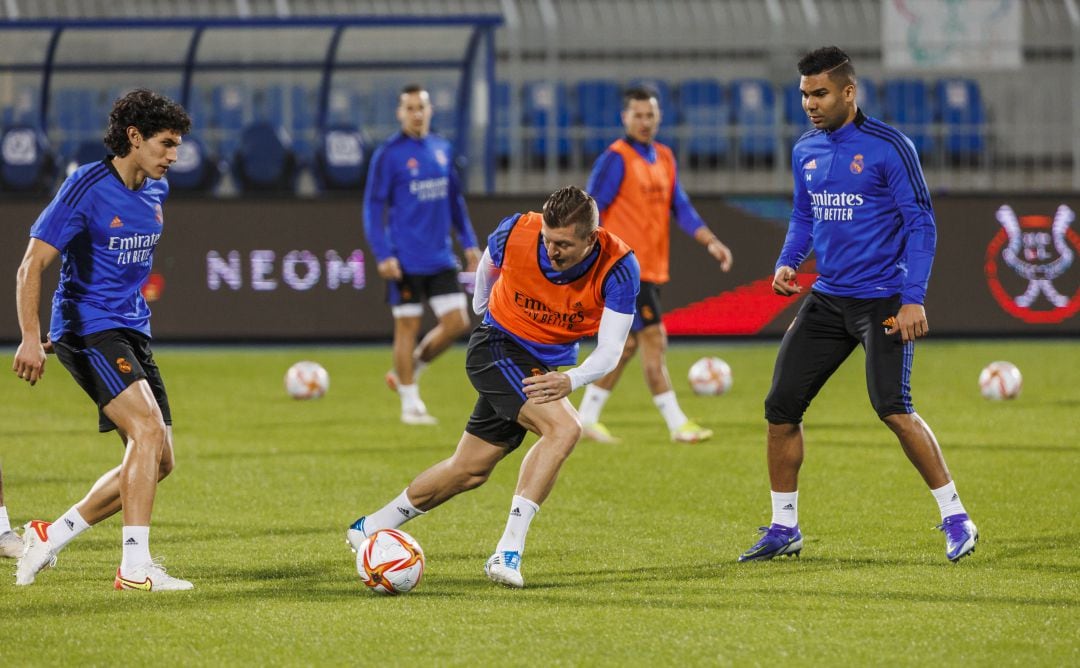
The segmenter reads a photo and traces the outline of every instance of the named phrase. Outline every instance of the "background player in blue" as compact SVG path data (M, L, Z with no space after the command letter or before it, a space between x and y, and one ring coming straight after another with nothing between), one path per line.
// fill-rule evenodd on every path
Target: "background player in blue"
M798 525L798 475L804 453L802 415L825 382L859 344L865 349L867 385L871 402L881 420L896 434L908 458L920 473L939 505L948 560L955 561L974 551L978 533L962 504L933 432L915 411L909 391L915 339L928 333L928 325L923 304L936 245L936 228L929 194L913 144L899 131L857 110L855 71L846 53L834 46L807 53L798 63L803 106L815 128L804 134L793 148L794 206L785 243L775 268L773 290L786 297L803 291L796 281L796 270L813 249L820 275L785 335L775 365L772 386L765 403L768 432L767 452L773 511L771 524L757 543L738 558L741 562L800 552L803 538Z
M401 90L397 114L402 130L393 134L373 155L364 196L364 223L366 236L378 263L378 273L387 283L387 299L394 317L393 370L386 375L387 385L398 392L402 405L401 420L407 424L436 424L419 395L417 380L422 369L469 329L466 297L457 278L460 266L451 246L450 231L452 226L466 258L466 271L475 272L481 256L452 162L453 148L447 140L429 132L433 112L428 92L414 83ZM438 324L417 344L425 299L438 319Z
M164 175L176 160L181 138L190 128L190 119L182 107L161 95L140 88L115 101L104 140L111 154L101 161L79 167L67 179L31 229L29 243L17 276L17 306L22 338L14 359L13 372L33 386L44 374L47 345L99 407L99 431L117 430L126 447L122 464L101 476L85 497L54 522L30 521L24 534L25 550L17 566L16 585L30 585L40 571L55 564L58 552L84 530L123 510L122 559L114 580L114 588L153 591L192 589L192 583L168 575L149 551L149 527L157 484L174 466L171 420L167 393L150 349L149 310L140 290L151 270L153 253L165 226L161 205L169 191ZM39 310L42 271L59 257L62 263L59 284L53 297L49 343L42 345Z

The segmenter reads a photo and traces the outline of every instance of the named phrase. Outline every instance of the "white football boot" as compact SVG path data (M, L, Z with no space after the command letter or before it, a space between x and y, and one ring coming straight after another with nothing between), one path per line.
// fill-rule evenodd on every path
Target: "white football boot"
M504 551L493 554L486 562L484 570L488 578L494 582L511 588L520 589L524 587L524 582L521 570L521 553L517 551Z
M126 575L122 575L118 567L114 581L114 589L119 590L134 590L151 592L156 591L175 591L190 590L195 587L191 582L168 575L161 563L160 558L156 558L131 570Z
M32 584L35 580L37 574L41 571L54 566L56 562L56 553L48 540L47 531L51 523L38 520L33 520L25 525L23 539L24 549L22 555L17 564L16 575L16 585L24 586Z
M23 552L24 546L21 538L13 529L0 534L0 556L11 558L20 558Z

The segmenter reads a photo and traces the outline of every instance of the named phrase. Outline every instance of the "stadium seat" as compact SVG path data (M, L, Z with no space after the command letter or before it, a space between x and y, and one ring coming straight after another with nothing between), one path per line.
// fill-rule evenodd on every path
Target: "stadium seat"
M232 162L234 174L238 183L243 190L258 191L292 191L295 179L295 159L290 149L284 142L277 128L268 123L252 123L240 133L237 151Z
M621 119L622 90L619 84L612 80L584 80L575 84L576 102L576 119L583 130L582 148L585 160L590 162L606 149L609 144L624 134Z
M693 79L684 81L679 85L679 106L685 134L685 142L680 149L692 163L705 163L716 164L725 158L730 148L728 134L730 129L731 111L727 96L720 82L714 79Z
M802 106L802 94L799 81L797 80L783 86L783 115L785 143L789 151L800 136L813 127L809 120L805 111Z
M880 119L882 105L881 105L878 86L873 80L862 77L858 77L856 91L856 100L858 107L866 115Z
M220 154L226 159L231 159L238 148L240 143L240 135L244 127L247 92L244 87L234 84L227 84L213 88L211 96L211 126L218 135L217 147Z
M15 125L4 130L0 136L0 188L11 191L32 192L40 192L48 189L55 174L55 165L46 136L36 127L28 125Z
M306 164L311 159L314 150L318 108L318 94L316 90L302 85L293 85L289 91L289 124L294 152L300 161Z
M743 164L769 164L773 160L776 149L776 140L775 94L769 81L762 79L739 79L731 81L730 87L736 136L737 155Z
M29 86L22 86L15 91L11 104L3 108L0 118L0 127L9 127L17 125L40 126L40 95L37 89Z
M346 190L362 192L364 180L367 155L366 145L362 134L356 126L337 126L329 128L321 137L314 159L316 180L321 190Z
M935 147L931 131L932 112L926 83L919 79L893 79L885 82L883 105L885 120L909 137L920 155L924 158L932 154Z
M525 84L524 93L525 124L529 131L530 141L527 141L529 161L535 164L542 164L546 161L549 118L556 130L556 158L561 163L568 162L571 151L571 146L569 137L570 115L565 88L561 83L539 82Z
M946 158L952 161L971 161L985 150L985 113L978 84L973 80L969 79L952 78L939 80L935 87L935 119L942 124L943 142Z
M494 108L495 137L494 154L496 159L500 164L505 166L509 161L511 156L510 130L512 121L511 116L511 102L512 88L509 81L497 81L494 92Z
M442 136L454 142L457 132L457 93L455 84L445 81L430 82L427 87L434 112L432 120L432 130Z
M198 192L210 190L216 185L220 174L216 161L209 155L206 147L196 134L192 133L184 137L182 143L177 152L177 160L170 168L167 175L167 179L172 191L187 191Z

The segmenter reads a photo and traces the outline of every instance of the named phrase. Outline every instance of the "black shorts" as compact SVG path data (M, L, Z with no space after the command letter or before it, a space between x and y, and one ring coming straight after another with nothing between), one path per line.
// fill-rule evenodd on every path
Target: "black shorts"
M866 382L870 400L879 417L914 412L910 391L910 380L914 351L914 341L903 343L900 334L886 335L884 321L897 314L901 304L899 294L888 298L864 299L831 296L813 290L800 308L794 321L785 334L775 365L771 388L765 402L766 419L772 424L798 424L810 403L828 379L860 343L866 352Z
M637 298L634 320L630 331L636 332L646 327L661 323L662 310L660 302L660 284L642 281L640 285L640 289Z
M491 326L481 325L472 332L467 350L466 371L471 382L480 395L464 431L487 442L513 450L521 444L527 431L516 419L527 399L522 381L528 376L546 373L552 369L538 360L504 332Z
M56 356L82 388L97 403L99 415L99 432L114 431L117 427L101 410L132 383L145 378L149 384L159 407L165 424L172 425L170 406L164 384L150 348L150 339L141 333L128 329L112 329L98 332L81 337L70 332L53 343Z
M401 281L392 281L387 283L386 301L391 306L397 306L405 304L418 304L432 297L447 294L463 293L463 289L458 281L456 269L449 269L433 274L403 274Z

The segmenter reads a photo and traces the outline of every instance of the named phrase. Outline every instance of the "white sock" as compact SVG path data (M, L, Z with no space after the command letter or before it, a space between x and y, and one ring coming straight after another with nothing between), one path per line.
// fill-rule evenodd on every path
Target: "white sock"
M580 420L583 425L591 425L599 422L600 415L605 404L610 396L611 391L591 384L586 385L585 392L578 410Z
M366 517L364 524L365 534L370 535L375 531L386 529L396 529L407 521L425 513L414 506L409 500L406 489L383 508Z
M514 495L512 504L505 530L496 548L496 552L515 551L523 554L526 535L533 518L539 510L538 505L522 496Z
M772 523L791 528L797 526L798 522L798 491L787 493L771 491L772 507Z
M402 411L412 410L422 405L422 401L420 400L418 384L414 383L410 385L399 384L398 391L402 406Z
M669 390L667 392L653 396L653 403L660 411L667 424L669 431L673 431L679 428L686 423L688 419L679 406L674 390Z
M958 495L954 481L951 481L943 487L931 490L939 506L941 516L942 520L951 515L967 513Z
M0 534L11 531L11 527L7 509L6 510L6 506L0 506Z
M123 555L120 570L122 574L130 573L133 569L151 561L149 546L149 526L124 526L122 534Z
M414 380L414 384L418 383L420 377L422 373L426 370L428 363L423 361L418 357L414 357L413 360L414 367L413 372Z
M90 527L74 506L51 524L47 531L48 539L53 549L57 552L77 536Z

